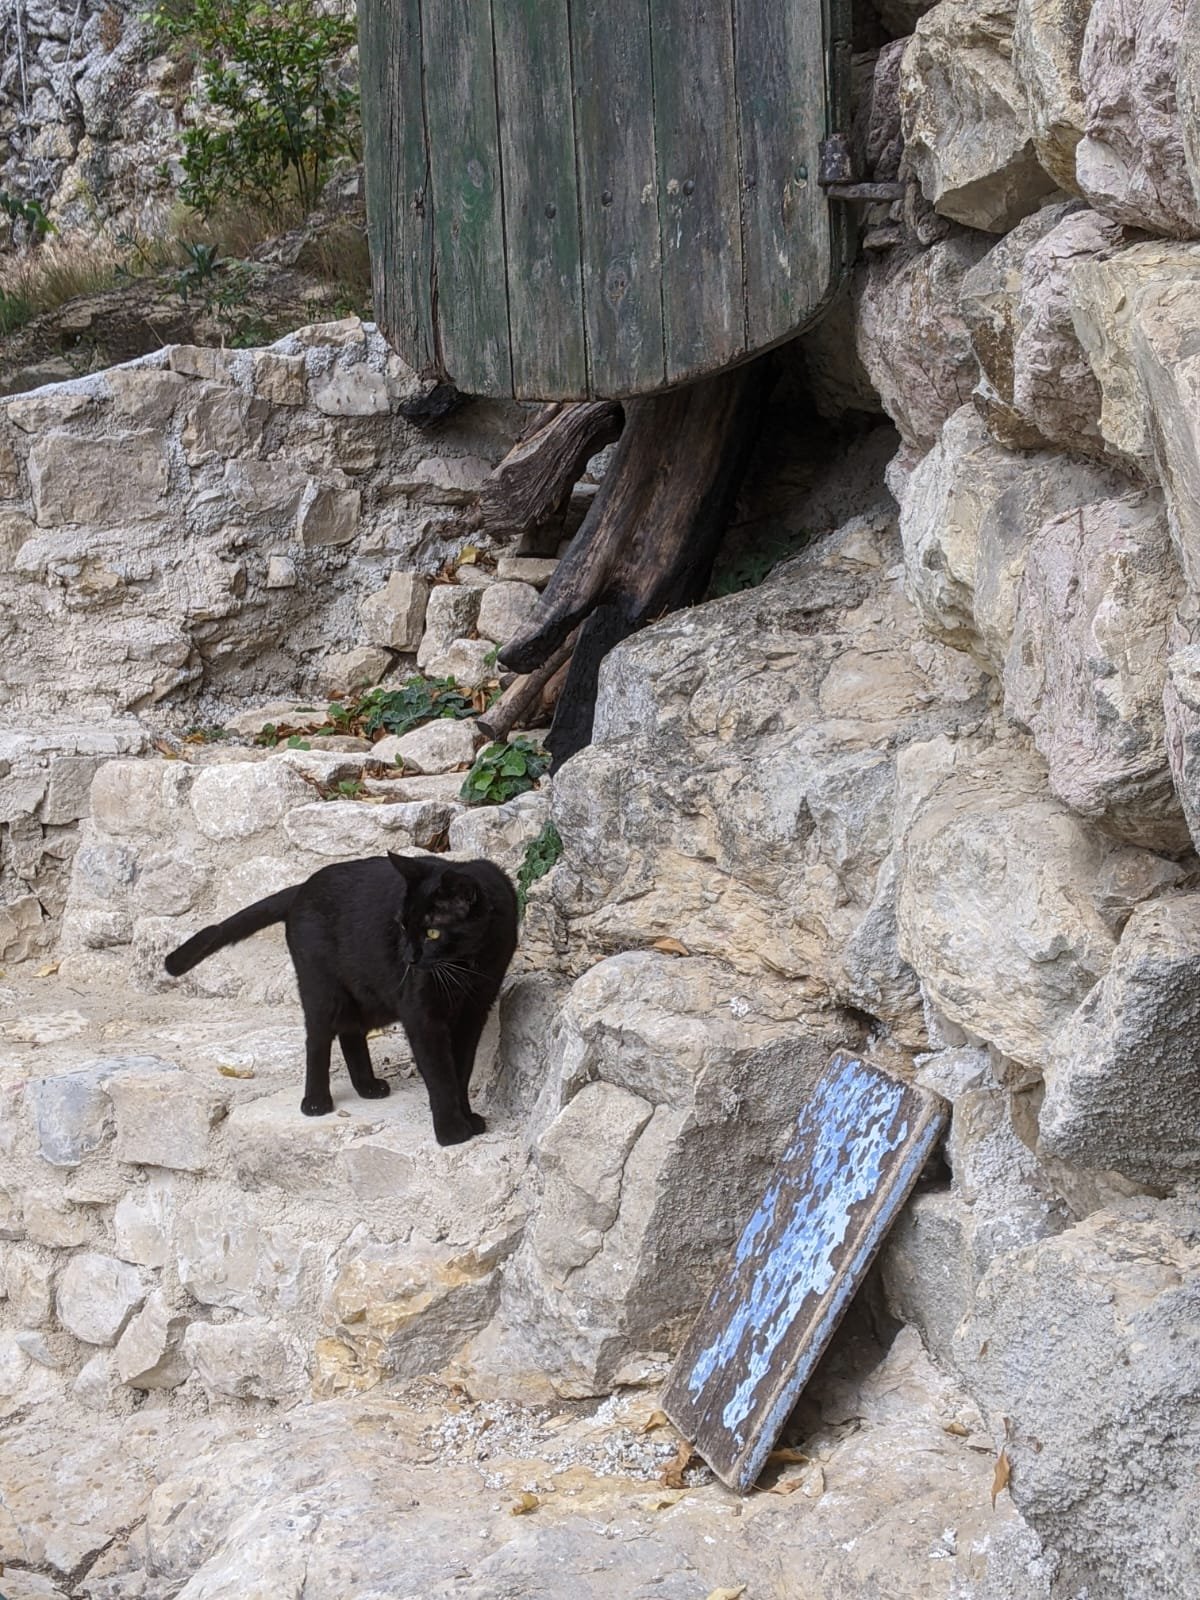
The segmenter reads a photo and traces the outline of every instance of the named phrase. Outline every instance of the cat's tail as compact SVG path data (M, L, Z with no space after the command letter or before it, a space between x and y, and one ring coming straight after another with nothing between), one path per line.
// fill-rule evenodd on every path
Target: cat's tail
M217 951L284 920L294 900L300 886L296 885L256 902L218 923L204 928L166 956L163 963L171 976L180 976Z

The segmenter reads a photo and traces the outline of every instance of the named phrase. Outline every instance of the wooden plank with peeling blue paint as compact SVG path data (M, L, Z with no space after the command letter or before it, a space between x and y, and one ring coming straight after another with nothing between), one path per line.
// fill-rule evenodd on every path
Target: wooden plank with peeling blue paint
M724 1274L711 1292L674 1365L661 1402L668 1417L726 1484L744 1494L751 1488L806 1383L922 1169L947 1119L948 1107L936 1096L896 1079L858 1057L838 1051L814 1089L763 1198L745 1228Z

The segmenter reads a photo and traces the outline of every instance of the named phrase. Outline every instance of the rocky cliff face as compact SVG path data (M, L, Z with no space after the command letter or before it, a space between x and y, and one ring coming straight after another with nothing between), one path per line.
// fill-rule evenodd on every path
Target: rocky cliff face
M19 1444L0 1474L0 1526L39 1595L380 1594L412 1569L412 1541L441 1528L454 1562L403 1583L427 1593L626 1592L746 1592L831 1596L910 1595L949 1600L1189 1600L1200 1588L1193 1510L1200 1439L1200 950L1200 129L1198 4L942 4L882 8L893 41L859 65L874 89L870 148L910 185L894 215L867 216L868 250L834 315L796 347L808 397L866 433L817 473L773 434L750 489L753 516L813 537L758 587L663 619L613 651L602 671L594 741L536 794L485 819L455 800L465 745L407 747L415 770L373 795L365 750L179 749L163 729L243 698L369 681L418 661L471 678L546 573L509 567L423 583L470 536L480 483L519 425L514 411L462 412L429 444L395 412L412 381L370 328L348 323L233 356L176 346L159 357L0 403L0 587L11 644L0 664L0 939L7 965L0 1134L0 1395ZM882 1366L849 1329L794 1424L811 1457L734 1523L714 1490L612 1490L609 1466L644 1481L660 1467L652 1393L820 1067L836 1043L864 1049L953 1102L946 1147L893 1232L868 1295L885 1336L906 1324ZM394 1097L314 1124L295 1114L300 1045L281 945L264 938L165 992L157 957L185 931L329 859L439 844L514 864L549 814L565 852L531 896L517 969L480 1069L493 1131L460 1151L432 1151L402 1044L380 1043ZM54 1474L89 1483L119 1447L136 1466L63 1525ZM596 1551L601 1523L640 1540L640 1576ZM493 1516L498 1489L543 1497L530 1520ZM587 1424L527 1408L611 1396ZM67 1465L45 1458L45 1427L79 1439ZM428 1373L461 1386L431 1421ZM998 1520L979 1522L996 1472ZM187 1419L188 1462L170 1443Z

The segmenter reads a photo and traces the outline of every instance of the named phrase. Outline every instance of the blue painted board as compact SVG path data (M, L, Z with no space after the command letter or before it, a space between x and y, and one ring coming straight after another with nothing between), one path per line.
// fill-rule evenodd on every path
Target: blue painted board
M674 1364L661 1402L668 1417L727 1485L743 1493L751 1488L820 1357L945 1126L949 1108L939 1097L895 1078L853 1054L837 1052L801 1112L792 1139Z

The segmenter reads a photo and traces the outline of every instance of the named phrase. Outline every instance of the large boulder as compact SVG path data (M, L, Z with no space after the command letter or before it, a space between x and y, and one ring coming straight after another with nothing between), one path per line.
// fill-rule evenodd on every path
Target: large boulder
M1023 88L1035 149L1041 166L1060 187L1068 192L1078 192L1075 165L1076 148L1085 125L1085 107L1079 73L1085 28L1093 0L1018 0L1012 48L1012 66Z
M1169 852L1186 849L1190 840L1167 758L1163 704L1168 637L1181 586L1161 497L1148 490L1119 499L1094 502L1052 518L1036 532L1025 563L1013 636L1005 665L1005 709L1032 737L1047 763L1050 791L1079 814L1101 820L1127 842Z
M1080 72L1086 104L1086 128L1075 155L1078 185L1097 209L1127 225L1180 239L1200 235L1200 201L1189 177L1176 95L1185 0L1096 0L1088 16Z
M977 365L967 327L957 307L964 275L987 250L987 238L978 234L957 233L927 249L897 249L871 258L860 290L857 319L857 354L887 414L892 418L906 443L927 450L932 446L945 419L961 404L976 382Z
M1133 320L1132 343L1133 362L1147 406L1156 468L1168 505L1179 560L1192 597L1200 594L1200 277L1182 277L1141 298Z
M1060 1559L1057 1592L1140 1600L1189 1600L1200 1588L1200 1550L1195 1537L1195 1473L1200 1444L1200 1216L1192 1204L1133 1199L1101 1211L1061 1235L996 1259L977 1291L974 1309L956 1341L960 1367L996 1429L1003 1428L1010 1492L1019 1509Z
M1200 1181L1200 1133L1195 1114L1200 1098L1200 895L1187 893L1168 896L1134 908L1106 975L1056 1038L1047 1066L1046 1097L1039 1118L1039 1149L1081 1166L1104 1166L1158 1189Z
M1017 596L1028 550L1038 528L1050 517L1126 490L1127 482L1121 475L1101 465L1048 452L1017 454L998 446L973 406L963 406L949 419L936 446L912 472L902 500L900 520L908 593L928 630L947 643L971 652L994 674L1001 674L1015 625Z
M592 745L560 768L553 787L553 816L565 846L563 860L536 896L526 927L526 946L535 953L543 938L575 970L602 955L669 937L751 976L785 975L806 989L870 1011L915 1040L924 1035L914 981L895 951L890 867L895 750L909 739L976 724L984 714L984 676L970 660L925 638L902 590L894 522L884 513L851 523L775 573L761 586L697 610L676 613L613 650L603 666Z
M1014 738L976 753L945 740L907 746L898 763L898 924L900 952L920 976L926 997L950 1020L1036 1073L1047 1061L1055 1035L1109 968L1122 926L1135 905L1180 879L1182 870L1157 855L1119 844L1098 826L1073 814L1046 792L1044 772L1034 755Z
M1002 0L983 8L966 0L943 0L920 19L904 56L901 84L901 106L907 157L934 209L962 224L993 233L1005 233L1054 191L1056 184L1039 163L1024 92L1012 60L1016 0Z

